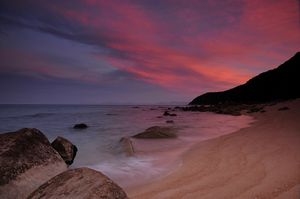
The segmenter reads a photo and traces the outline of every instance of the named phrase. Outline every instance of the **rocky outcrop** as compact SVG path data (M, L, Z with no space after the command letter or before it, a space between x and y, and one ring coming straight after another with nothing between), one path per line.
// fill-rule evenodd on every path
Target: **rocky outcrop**
M143 132L132 136L133 138L150 139L168 138L173 138L177 137L176 133L174 128L168 127L167 127L154 126L147 129Z
M95 199L103 198L108 199L126 199L128 198L125 192L120 187L107 177L101 173L91 169L87 168L81 168L77 169L69 170L58 175L48 181L41 186L28 197L28 199L50 198L55 199L66 199L64 198L80 199L84 198Z
M262 104L228 104L224 103L226 104L207 105L189 106L185 107L181 107L182 112L183 111L200 112L213 112L219 114L224 114L236 116L240 116L242 113L243 112L250 113L254 113L258 112L262 113L265 112L264 108L265 106L269 106L271 105L270 103Z
M131 137L122 137L120 140L121 145L123 150L126 154L126 155L130 156L134 155L134 147L131 139L129 138Z
M78 123L80 124L76 124L72 127L75 129L84 129L88 128L88 125L84 123Z
M244 103L248 104L263 103L273 101L292 99L299 98L300 96L300 88L299 90L300 80L299 76L300 72L300 52L298 52L290 59L281 65L279 67L260 74L250 80L244 84L228 90L221 92L216 92L206 93L196 98L190 102L190 105L221 104L240 104Z
M71 165L73 162L77 152L78 148L74 145L68 140L64 138L59 136L51 143L51 145L60 155L66 163L67 165Z
M5 133L0 135L0 198L11 199L25 198L33 191L46 181L67 169L67 166L59 154L52 148L50 143L43 133L36 129L25 128L14 132Z

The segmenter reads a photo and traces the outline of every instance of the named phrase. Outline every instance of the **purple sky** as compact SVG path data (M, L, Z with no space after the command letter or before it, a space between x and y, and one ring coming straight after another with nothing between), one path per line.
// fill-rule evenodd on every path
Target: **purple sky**
M50 1L38 0L8 0L0 2L0 87L1 91L0 103L45 103L120 104L137 103L142 104L168 102L188 102L198 95L210 91L220 91L240 84L259 73L277 66L295 54L300 48L300 27L299 0L187 0L76 0L68 1L54 0Z

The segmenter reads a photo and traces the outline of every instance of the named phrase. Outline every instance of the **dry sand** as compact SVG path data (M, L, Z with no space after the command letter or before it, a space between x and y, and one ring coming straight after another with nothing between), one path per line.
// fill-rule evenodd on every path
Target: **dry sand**
M285 102L271 106L265 107L266 113L256 113L250 114L258 120L250 127L240 130L234 133L210 140L199 143L183 155L183 165L177 170L168 176L140 187L128 188L127 192L130 198L146 199L151 198L156 199L165 198L220 199L246 198L257 199L279 198L282 199L300 199L300 99L292 101ZM278 111L279 107L288 106L290 110Z

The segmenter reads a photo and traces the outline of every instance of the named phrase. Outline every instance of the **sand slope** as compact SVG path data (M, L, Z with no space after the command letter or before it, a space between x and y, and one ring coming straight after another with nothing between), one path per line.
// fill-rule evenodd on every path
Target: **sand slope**
M162 198L186 198L217 199L248 198L265 199L269 198L296 199L300 199L300 99L282 103L273 106L265 107L266 112L252 114L257 120L251 127L243 129L235 133L211 140L205 141L200 143L185 154L183 158L183 166L170 175L164 178L147 185L128 189L127 191L130 198L153 198L157 199ZM279 107L287 106L291 109L283 111L278 111Z

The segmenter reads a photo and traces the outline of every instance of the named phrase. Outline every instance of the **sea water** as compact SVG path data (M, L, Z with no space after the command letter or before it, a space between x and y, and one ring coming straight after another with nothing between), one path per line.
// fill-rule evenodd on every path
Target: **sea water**
M127 187L148 182L163 176L167 175L181 165L181 155L195 144L203 140L209 139L233 132L241 128L248 127L253 120L250 116L237 116L223 115L211 113L191 112L176 111L177 116L173 117L169 116L163 116L164 111L168 110L169 106L122 106L116 105L112 106L100 105L0 105L0 133L15 131L21 128L37 128L43 132L51 142L58 136L65 137L78 147L78 152L74 162L71 168L84 167L92 168L100 171L112 179L123 187ZM133 143L135 151L134 156L128 156L121 147L120 140L123 137L127 137L132 136L143 131L152 126L171 126L176 132L178 137L174 139L154 139L150 140L142 139L133 139ZM85 123L90 127L82 130L72 129L73 125L77 123ZM166 123L167 120L173 120L175 123Z

